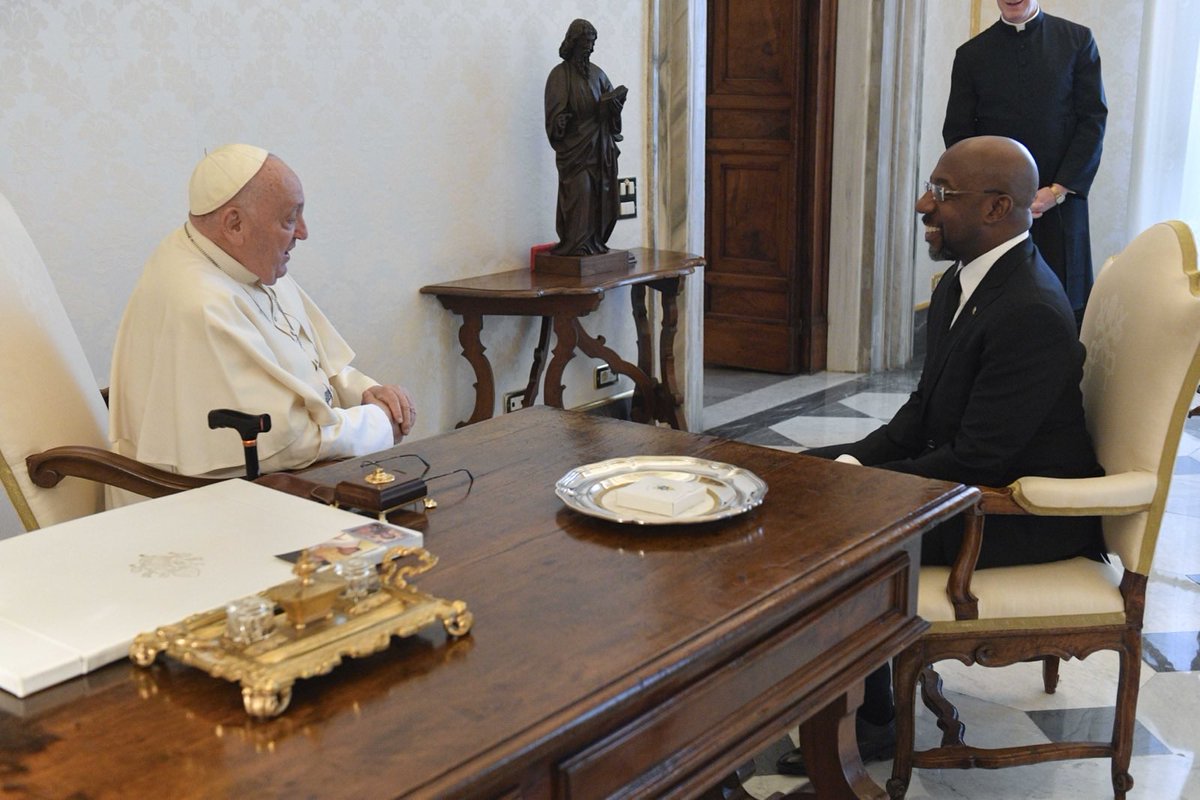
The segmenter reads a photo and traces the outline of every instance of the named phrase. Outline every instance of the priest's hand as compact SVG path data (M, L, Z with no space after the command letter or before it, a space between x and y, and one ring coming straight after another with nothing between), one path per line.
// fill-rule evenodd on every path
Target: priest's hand
M393 425L393 434L395 443L399 443L403 437L409 433L415 423L416 412L414 403L408 391L402 387L394 385L376 385L365 390L362 395L362 404L376 404L387 414Z
M1065 197L1069 190L1059 184L1055 183L1038 189L1031 207L1032 214L1035 219L1041 216L1061 202L1060 197Z

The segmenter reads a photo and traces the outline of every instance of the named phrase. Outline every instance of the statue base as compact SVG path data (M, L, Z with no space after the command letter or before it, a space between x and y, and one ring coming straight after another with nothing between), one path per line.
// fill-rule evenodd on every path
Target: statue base
M537 254L534 259L534 271L538 272L576 277L584 277L596 274L628 269L636 263L635 257L628 250L611 250L607 253L594 255L572 256L564 256L554 255L548 252Z

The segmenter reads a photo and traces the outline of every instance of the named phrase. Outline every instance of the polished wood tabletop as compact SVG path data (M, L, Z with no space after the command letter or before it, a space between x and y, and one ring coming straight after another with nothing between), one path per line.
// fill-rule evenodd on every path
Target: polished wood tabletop
M536 406L430 439L403 444L381 457L415 452L430 462L428 477L466 467L475 478L472 488L461 474L429 481L437 509L393 517L420 530L441 563L416 581L419 588L443 598L465 600L476 618L470 635L452 641L439 627L400 641L378 655L346 661L330 674L296 682L289 710L272 721L247 718L236 686L167 660L143 670L125 661L22 700L0 695L0 795L7 797L600 797L697 796L800 720L826 797L881 796L853 764L834 777L838 740L852 741L854 694L863 677L914 639L926 625L914 613L919 532L973 504L976 489L842 464L661 428ZM762 477L770 487L763 505L736 518L701 524L638 528L587 517L565 507L552 490L556 480L577 465L619 456L686 454L736 464ZM341 464L367 471L375 458Z
M634 248L628 251L634 257L630 268L581 276L572 276L542 272L522 268L424 286L420 289L421 293L447 297L492 297L501 296L511 299L525 299L559 295L596 295L617 287L691 274L695 269L704 265L704 260L698 256L674 251L662 251L646 248Z

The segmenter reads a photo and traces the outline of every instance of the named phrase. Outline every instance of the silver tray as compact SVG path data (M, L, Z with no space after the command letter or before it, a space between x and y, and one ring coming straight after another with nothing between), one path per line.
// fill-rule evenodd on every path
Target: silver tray
M568 506L584 514L617 522L648 525L704 523L741 514L761 504L767 491L767 484L753 472L725 463L685 456L633 456L607 460L577 467L560 478L555 487L556 494ZM704 485L707 496L703 502L675 516L631 509L616 505L611 496L612 490L644 477L656 477L684 481L695 481Z

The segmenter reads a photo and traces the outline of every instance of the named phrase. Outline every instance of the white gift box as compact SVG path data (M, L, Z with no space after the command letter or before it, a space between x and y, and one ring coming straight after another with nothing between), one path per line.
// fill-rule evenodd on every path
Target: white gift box
M665 516L677 516L701 503L706 498L706 488L696 481L684 481L652 476L646 476L614 490L614 499L617 504L628 509L649 512Z

